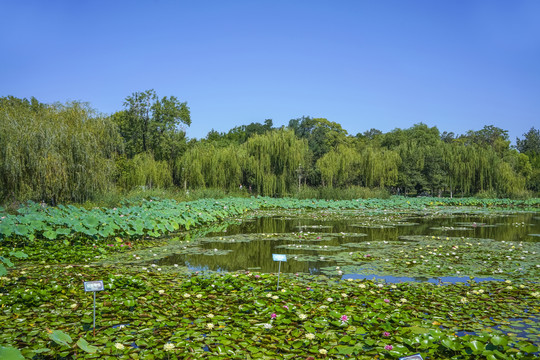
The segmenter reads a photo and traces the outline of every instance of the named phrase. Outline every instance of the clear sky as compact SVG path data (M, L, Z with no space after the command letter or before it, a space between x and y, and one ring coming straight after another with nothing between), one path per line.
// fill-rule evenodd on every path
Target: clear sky
M1 0L0 8L0 96L34 97L43 102L77 100L88 101L96 110L108 114L122 109L123 99L134 92L155 89L159 96L175 96L189 104L193 125L186 130L189 137L203 138L212 128L225 132L235 126L273 119L275 126L286 125L290 119L304 116L323 117L341 124L351 135L374 128L387 132L395 128L407 128L420 122L459 134L491 124L509 131L512 142L532 127L540 128L540 0L328 0L171 1L25 0Z

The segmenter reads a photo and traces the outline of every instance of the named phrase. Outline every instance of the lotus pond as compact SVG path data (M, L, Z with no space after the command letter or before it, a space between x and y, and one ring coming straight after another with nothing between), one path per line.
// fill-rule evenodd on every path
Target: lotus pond
M0 255L5 266L0 281L0 359L124 358L129 359L266 358L395 358L420 353L424 359L530 359L538 357L540 306L539 217L537 200L523 202L506 200L398 198L388 200L322 201L259 198L247 199L207 200L185 203L157 199L120 208L86 210L74 207L42 208L30 203L15 214L2 213ZM104 280L105 290L97 293L96 332L92 333L92 294L84 292L82 281ZM285 254L277 290L278 264L271 260L274 253Z

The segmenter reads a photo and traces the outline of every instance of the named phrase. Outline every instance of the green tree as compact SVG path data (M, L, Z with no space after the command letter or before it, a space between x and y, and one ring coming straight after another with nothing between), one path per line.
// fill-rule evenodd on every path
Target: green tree
M432 150L442 145L439 130L435 127L429 127L425 124L419 123L408 129L396 129L383 135L381 145L397 152L401 160L398 175L397 185L399 189L406 193L413 191L420 193L424 191L430 191L441 188L443 175L442 172L442 152L432 153ZM428 175L430 169L436 171L438 175L431 177ZM427 162L431 163L426 166Z
M108 119L98 115L85 103L76 102L48 105L40 103L34 98L29 100L12 97L0 98L0 189L3 201L20 201L29 199L54 203L65 201L84 201L102 192L108 191L113 185L112 181L115 170L115 155L122 150L122 143L115 124Z
M290 120L288 127L293 130L297 137L308 140L309 148L313 154L315 161L332 149L338 145L346 143L347 131L342 128L340 124L328 120L324 118L318 118L302 117L302 118Z
M302 167L305 169L308 156L308 145L306 140L299 139L295 136L294 132L288 129L279 129L260 135L256 135L250 138L243 146L246 152L246 179L255 186L258 193L266 196L283 195L290 194L298 185L298 172Z
M540 130L536 129L533 126L529 131L523 134L523 139L516 138L517 148L521 153L523 153L538 156L536 155L540 155Z
M466 134L467 135L463 135L459 138L467 144L474 144L479 145L483 147L488 146L492 147L501 157L510 147L510 142L508 134L508 131L491 125L486 125L483 129L476 131L469 130Z
M183 126L191 125L190 111L186 102L181 102L174 96L159 98L153 89L142 92L136 92L126 98L124 104L125 110L113 114L112 118L118 126L121 134L124 139L127 157L132 159L135 155L145 152L151 152L157 161L163 160L170 161L181 155L186 147L186 138Z

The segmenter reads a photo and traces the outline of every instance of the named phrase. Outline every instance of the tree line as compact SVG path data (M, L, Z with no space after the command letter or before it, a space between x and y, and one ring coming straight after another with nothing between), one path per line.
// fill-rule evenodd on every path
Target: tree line
M439 130L421 123L406 129L395 129L386 133L373 129L354 135L350 134L337 123L323 118L304 117L290 120L287 126L274 127L272 119L235 127L227 132L210 131L206 137L199 140L186 138L185 128L191 124L190 107L173 96L160 98L153 90L133 93L125 99L123 109L111 115L99 114L86 103L78 102L43 104L34 98L22 99L10 96L0 98L0 194L2 203L29 200L50 202L81 202L112 190L129 191L135 188L179 188L185 190L207 188L234 190L241 188L254 194L269 196L293 195L304 187L347 188L354 186L386 189L392 193L406 195L460 196L474 195L508 197L530 197L540 191L540 131L532 127L512 148L507 131L491 125L459 135Z

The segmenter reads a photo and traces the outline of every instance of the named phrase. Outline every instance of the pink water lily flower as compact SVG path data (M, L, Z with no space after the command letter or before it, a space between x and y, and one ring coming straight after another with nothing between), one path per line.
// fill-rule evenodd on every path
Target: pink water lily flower
M383 331L383 336L385 337L389 337L390 335L390 333L385 331L384 333Z
M391 345L387 345L384 347L386 348L384 349L389 351L393 349L393 346Z
M385 304L386 303L389 303L391 301L388 299L384 299Z
M277 318L277 314L276 313L272 313L271 315L271 319L273 319Z
M342 315L341 317L341 321L343 322L347 322L349 318L348 317L347 315Z

